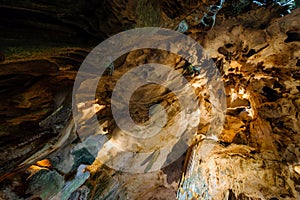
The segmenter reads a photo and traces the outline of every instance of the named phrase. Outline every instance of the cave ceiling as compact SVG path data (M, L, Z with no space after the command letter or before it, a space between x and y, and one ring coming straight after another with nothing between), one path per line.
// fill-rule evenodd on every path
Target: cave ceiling
M0 5L0 198L13 200L62 199L68 200L91 199L167 200L180 199L232 200L239 199L263 200L300 199L300 12L300 1L198 0L91 0L15 1L1 0ZM88 69L93 54L111 52L114 56L115 51L123 52L114 59L108 57L110 64L99 79L96 74L82 72L84 64ZM97 52L96 45L115 37L118 44L123 43L119 49L115 47L115 43L107 43L106 50ZM134 124L127 127L130 131L147 136L128 135L119 124L127 121L127 113ZM123 42L121 33L137 30L141 37L129 37ZM162 132L157 136L139 125L156 126ZM134 48L126 53L122 48L131 43L149 48ZM129 91L152 74L154 78L146 84ZM126 100L129 108L114 118L114 110L124 110ZM133 75L127 81L117 84L129 74ZM194 60L192 56L202 54L202 60ZM160 35L152 40L142 36L146 36ZM87 100L90 92L94 92L93 99ZM112 151L109 145L118 145ZM123 93L114 92L119 87ZM141 29L145 27L157 27L152 29ZM137 68L151 64L148 68ZM158 85L155 78L162 80ZM167 45L166 40L173 42Z

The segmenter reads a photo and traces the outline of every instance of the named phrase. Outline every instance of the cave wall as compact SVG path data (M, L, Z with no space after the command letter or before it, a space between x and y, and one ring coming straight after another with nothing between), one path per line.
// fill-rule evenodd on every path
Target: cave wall
M6 59L0 63L1 89L0 118L1 154L0 162L1 186L0 197L4 199L15 199L22 197L48 199L52 197L94 199L105 198L156 199L175 199L178 187L180 187L179 197L185 200L187 194L199 199L298 199L300 190L299 179L299 112L300 108L299 51L299 21L300 9L293 10L291 14L281 17L282 7L274 5L261 7L251 4L247 1L233 1L225 5L217 16L215 27L210 30L203 30L197 26L208 6L217 2L195 1L121 1L97 1L85 2L81 1L27 2L20 1L13 3L6 1L2 2L0 8L1 42L3 42L0 50ZM187 166L186 173L180 186L181 174L184 169L184 156L170 166L159 171L146 174L129 174L117 172L105 167L90 155L79 140L72 122L70 96L73 82L80 64L93 46L112 34L135 27L152 26L161 26L174 29L183 18L191 25L186 34L200 43L214 60L222 75L227 97L227 107L226 120L218 142L203 139L191 150L196 156L192 158L195 162ZM148 50L142 54L134 52L116 61L116 71L120 71L139 60L141 64L146 61ZM166 63L176 65L180 70L182 63L173 55L165 54ZM199 126L198 134L205 137L207 126ZM208 145L214 146L212 151L205 155L202 151ZM79 164L89 165L86 172L81 172L83 166ZM190 78L190 83L197 83L197 77ZM55 183L52 188L40 183ZM50 164L46 161L39 163L42 159L48 159ZM198 190L191 189L194 184Z

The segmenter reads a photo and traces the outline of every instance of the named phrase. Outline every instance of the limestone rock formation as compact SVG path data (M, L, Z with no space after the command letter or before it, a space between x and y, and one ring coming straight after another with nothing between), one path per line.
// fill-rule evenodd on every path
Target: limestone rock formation
M225 1L216 16L213 26L207 29L201 25L201 20L211 5L219 5L219 1L162 0L138 1L133 0L123 1L118 0L108 1L41 1L36 2L30 1L2 1L0 7L1 44L0 49L0 139L0 199L177 199L300 199L300 160L300 125L299 121L300 103L300 9L295 9L288 15L289 7L263 1ZM115 123L109 106L112 92L117 81L123 74L139 65L152 62L166 64L183 75L195 89L201 111L200 122L191 146L181 157L171 164L157 171L148 172L154 162L162 162L157 151L150 156L144 173L138 174L115 170L103 165L103 160L96 158L102 137L115 138L122 134ZM93 130L103 134L86 138L76 131L71 108L71 96L73 83L80 65L92 48L106 38L123 30L146 26L159 26L175 30L183 19L188 25L188 30L184 32L203 46L215 63L222 76L226 95L226 113L223 128L218 138L206 137L211 124L213 103L207 95L206 83L201 73L193 68L189 68L189 60L165 51L146 49L133 51L120 57L113 62L114 69L103 76L97 89L96 100L91 102L81 102L77 104L83 124L81 130L94 123L100 123L102 130ZM158 102L168 109L169 117L168 126L173 125L180 106L174 94L164 87L151 84L135 91L131 99L130 115L135 123L146 123L149 119L149 107ZM90 120L92 108L97 111L98 122ZM89 89L89 79L82 82L81 87ZM123 140L122 147L126 147L128 141ZM155 114L159 108L150 111ZM174 150L182 147L174 146ZM163 74L167 81L167 74Z

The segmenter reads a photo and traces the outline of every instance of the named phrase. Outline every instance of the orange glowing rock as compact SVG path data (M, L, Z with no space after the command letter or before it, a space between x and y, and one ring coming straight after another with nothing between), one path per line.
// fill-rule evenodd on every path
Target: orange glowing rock
M46 159L36 162L36 165L41 167L50 168L51 166L51 162L47 159Z

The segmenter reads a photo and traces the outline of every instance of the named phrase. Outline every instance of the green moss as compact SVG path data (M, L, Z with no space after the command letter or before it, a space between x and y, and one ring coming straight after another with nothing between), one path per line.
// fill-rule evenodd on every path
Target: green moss
M21 39L22 40L16 39L12 39L14 40L0 38L0 52L5 55L5 60L10 60L23 59L40 57L47 56L45 57L53 56L58 52L60 52L66 49L78 48L78 47L90 49L95 45L91 44L81 44L79 45L75 43L74 44L66 43L47 42L28 40L28 41Z
M12 60L29 58L43 56L49 55L54 52L58 52L60 50L64 48L65 47L52 47L34 46L9 46L11 47L6 47L3 51L6 60Z
M137 22L136 27L157 27L161 24L160 23L161 16L159 8L158 10L156 4L157 4L157 0L139 0L136 9L136 11L138 18Z

